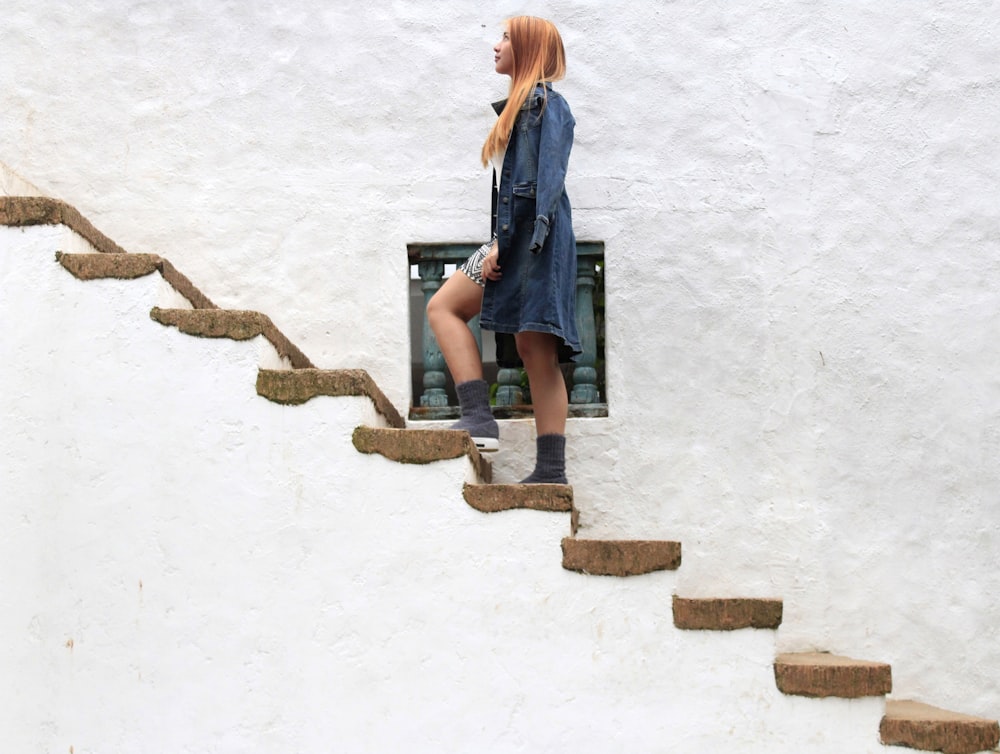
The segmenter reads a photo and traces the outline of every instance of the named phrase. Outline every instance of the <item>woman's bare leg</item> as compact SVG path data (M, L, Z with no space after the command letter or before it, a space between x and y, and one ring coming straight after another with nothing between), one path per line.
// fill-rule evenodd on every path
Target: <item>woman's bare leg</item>
M427 307L427 317L455 384L483 378L482 360L474 336L466 324L480 312L482 307L483 289L461 271L456 271L444 283L431 299Z
M483 378L482 359L474 337L467 324L469 320L481 312L483 289L463 272L457 271L442 286L427 305L427 316L454 381L461 408L461 418L449 429L467 431L478 449L485 451L496 451L499 446L499 428L489 405L489 387Z
M536 424L536 459L534 471L520 483L525 484L553 483L566 484L565 461L565 431L568 402L566 387L558 361L558 339L549 333L523 332L515 336L519 353L528 373Z
M568 398L565 382L558 361L558 337L547 333L533 332L522 332L515 335L518 351L528 375L535 418L537 435L565 434L566 421L568 408Z

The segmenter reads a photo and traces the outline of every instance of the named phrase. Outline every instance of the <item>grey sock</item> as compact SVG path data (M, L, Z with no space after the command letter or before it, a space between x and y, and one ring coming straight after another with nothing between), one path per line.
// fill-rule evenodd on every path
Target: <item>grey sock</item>
M557 484L567 484L568 482L565 472L565 436L558 434L547 434L538 436L536 442L537 453L535 470L526 478L521 481L522 484L538 484L542 483Z
M492 414L489 404L489 387L484 379L468 381L456 384L456 391L458 395L461 408L461 419L450 427L450 429L467 431L474 437L486 437L495 439L499 437L499 427Z

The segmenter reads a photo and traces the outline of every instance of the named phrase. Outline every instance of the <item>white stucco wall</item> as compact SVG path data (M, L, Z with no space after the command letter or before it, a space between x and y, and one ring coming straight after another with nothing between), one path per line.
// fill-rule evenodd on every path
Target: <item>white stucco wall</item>
M999 15L992 3L639 3L541 2L530 10L558 20L569 52L569 79L561 85L579 121L569 184L578 236L607 243L608 420L571 422L569 462L585 536L670 537L685 543L677 590L684 594L782 596L786 618L777 638L780 649L819 648L893 663L897 694L995 718L1000 712L997 592L1000 385L993 375L1000 327L997 184L1000 177ZM487 225L489 178L475 158L503 83L492 71L490 47L504 15L521 10L503 2L272 4L265 8L230 2L39 4L7 2L0 37L0 159L43 192L68 201L128 251L163 253L220 305L263 310L321 367L366 367L400 409L409 403L406 242L479 239ZM518 478L530 450L531 426L511 422L496 468L499 479Z
M78 282L51 259L68 241L59 228L0 229L0 274L6 284L0 319L22 323L4 336L0 494L0 636L0 664L7 678L0 686L0 737L8 751L289 752L614 752L655 751L877 754L882 699L815 701L783 696L775 687L773 631L681 632L672 627L671 601L678 575L666 572L628 579L586 576L561 569L559 541L569 533L569 515L521 511L484 515L464 504L460 490L473 473L466 458L414 467L358 453L350 441L354 426L379 423L368 399L319 397L301 406L279 406L255 395L256 366L267 357L263 343L193 338L155 323L147 314L163 293L156 275L133 281Z

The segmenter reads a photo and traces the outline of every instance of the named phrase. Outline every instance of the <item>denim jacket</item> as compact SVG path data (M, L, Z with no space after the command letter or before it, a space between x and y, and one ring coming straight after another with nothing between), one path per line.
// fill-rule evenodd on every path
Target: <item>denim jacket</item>
M565 181L575 122L566 100L546 83L538 85L519 113L510 137L499 178L495 233L498 243L501 280L486 281L480 324L485 329L508 335L524 331L548 332L561 338L560 361L573 361L582 351L576 323L576 252L570 202L565 189ZM515 364L509 339L498 338L498 364L508 366ZM499 114L505 103L500 101L493 106Z

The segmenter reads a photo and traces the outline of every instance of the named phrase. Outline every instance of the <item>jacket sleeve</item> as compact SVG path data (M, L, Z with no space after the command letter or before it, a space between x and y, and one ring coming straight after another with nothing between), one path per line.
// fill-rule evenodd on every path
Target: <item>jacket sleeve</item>
M570 152L572 147L575 122L568 105L562 97L550 95L543 111L539 147L536 198L536 221L533 235L529 248L532 253L540 253L564 190Z

